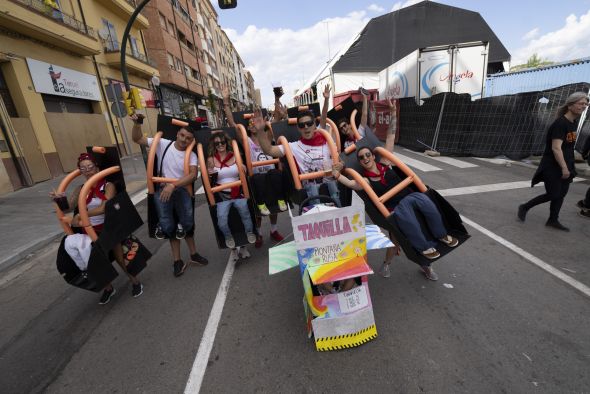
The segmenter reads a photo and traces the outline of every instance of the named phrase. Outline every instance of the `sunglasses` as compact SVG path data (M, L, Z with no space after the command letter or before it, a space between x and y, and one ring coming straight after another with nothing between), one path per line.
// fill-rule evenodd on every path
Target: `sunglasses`
M338 126L341 130L342 129L348 126L348 124L346 123L344 123Z
M222 146L226 145L226 141L216 141L215 143L214 141L214 146Z
M86 172L94 170L97 167L94 165L88 165L90 166L82 167L84 166L79 167L79 170L82 172Z
M304 128L309 127L313 125L315 125L315 121L311 120L304 122L297 122L298 128Z
M368 158L372 157L372 153L368 152L364 153L366 154L361 154L356 157L360 160L364 159L368 159Z

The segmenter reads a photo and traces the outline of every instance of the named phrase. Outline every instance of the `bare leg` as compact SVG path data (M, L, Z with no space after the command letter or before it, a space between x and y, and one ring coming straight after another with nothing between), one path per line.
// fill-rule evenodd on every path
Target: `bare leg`
M177 261L181 259L180 254L180 242L179 240L174 238L175 239L169 239L170 244L174 261Z
M195 254L197 252L196 247L196 245L193 237L186 236L185 239L185 241L189 249L191 255ZM181 257L177 258L180 259L180 258Z

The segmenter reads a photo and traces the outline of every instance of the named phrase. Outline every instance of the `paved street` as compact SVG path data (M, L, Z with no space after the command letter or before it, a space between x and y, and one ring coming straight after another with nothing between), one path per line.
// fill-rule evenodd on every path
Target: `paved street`
M544 227L549 208L547 204L531 209L525 223L516 222L516 207L545 189L528 187L535 166L493 160L433 158L400 149L425 183L443 193L464 217L472 238L464 245L433 265L441 280L428 282L404 256L396 258L389 280L373 274L369 282L378 333L377 339L354 349L319 354L305 333L302 299L303 291L297 268L269 277L267 256L268 238L261 249L250 248L252 257L235 265L228 263L228 252L216 249L209 211L202 194L197 197L197 240L199 251L210 259L207 267L190 266L181 278L173 278L169 247L164 242L148 239L144 225L137 234L154 254L141 278L146 290L138 299L131 298L131 286L121 274L115 283L118 293L106 307L97 305L99 295L68 286L55 270L56 241L0 274L0 385L2 393L48 392L53 393L91 393L124 392L179 393L188 388L209 392L384 392L478 393L489 392L580 393L590 391L590 242L590 221L577 215L576 204L590 184L587 178L573 183L562 210L561 221L572 229L568 234ZM369 252L369 263L376 272L383 260L384 251ZM287 214L279 218L281 233L291 233ZM143 218L147 217L145 200L137 206ZM267 220L263 226L265 237L269 232Z

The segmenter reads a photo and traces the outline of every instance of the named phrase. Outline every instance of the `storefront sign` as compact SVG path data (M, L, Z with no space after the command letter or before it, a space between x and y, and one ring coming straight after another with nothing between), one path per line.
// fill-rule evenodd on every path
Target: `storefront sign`
M36 92L96 101L101 101L99 86L96 76L80 72L53 64L27 58L27 62Z

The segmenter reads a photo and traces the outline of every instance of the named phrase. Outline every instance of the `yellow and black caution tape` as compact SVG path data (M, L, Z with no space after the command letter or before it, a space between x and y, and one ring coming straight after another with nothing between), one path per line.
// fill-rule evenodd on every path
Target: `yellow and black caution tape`
M343 335L319 338L315 338L316 348L319 351L328 351L344 349L359 346L377 337L377 332L376 327L374 324L355 333L347 334Z

